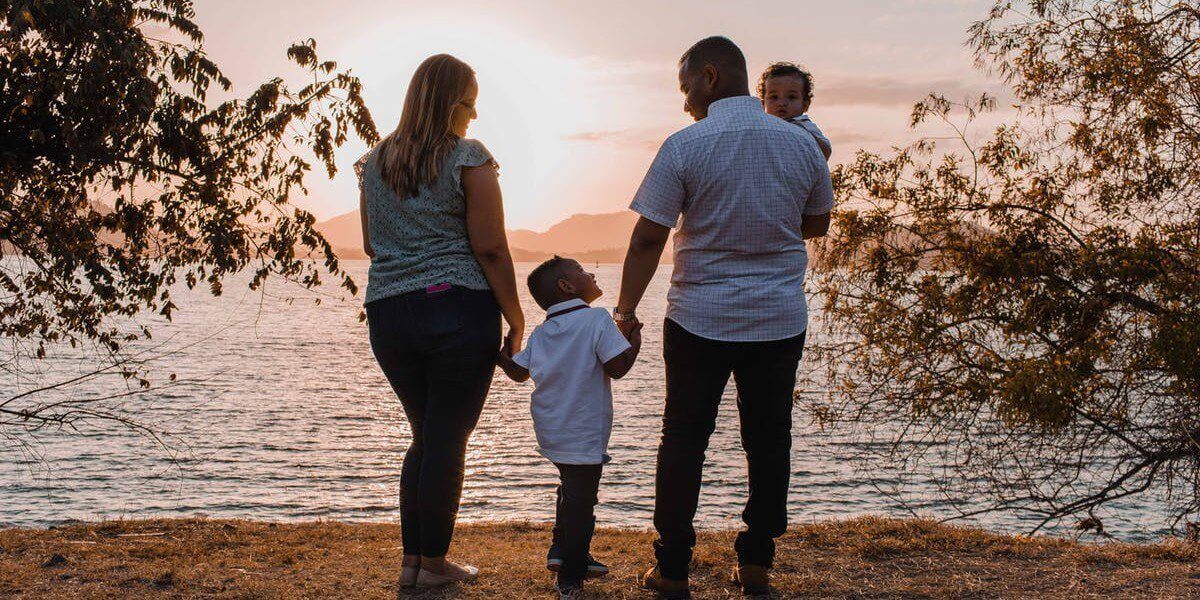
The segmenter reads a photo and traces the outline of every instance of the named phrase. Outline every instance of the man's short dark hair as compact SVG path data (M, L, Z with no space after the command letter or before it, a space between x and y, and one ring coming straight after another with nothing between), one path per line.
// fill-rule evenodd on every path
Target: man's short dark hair
M712 36L698 41L680 57L680 65L687 61L689 70L702 67L708 63L723 69L737 70L744 75L747 69L745 57L739 47L731 40L723 36Z
M804 102L806 106L811 104L813 92L813 82L811 73L792 62L781 61L772 64L765 69L760 77L758 84L758 95L761 100L766 100L766 84L769 79L777 77L794 76L800 78L804 84Z
M528 275L527 284L531 294L539 306L544 310L559 302L559 294L558 281L564 277L563 268L571 259L555 256L539 265Z

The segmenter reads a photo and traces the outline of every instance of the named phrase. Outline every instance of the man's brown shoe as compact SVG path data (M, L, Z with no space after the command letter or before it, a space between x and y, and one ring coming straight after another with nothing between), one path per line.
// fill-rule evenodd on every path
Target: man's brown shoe
M770 593L770 584L769 569L763 566L746 564L737 566L733 572L733 581L741 587L743 594L748 596L755 595L764 595Z
M648 590L657 591L659 598L674 600L691 599L687 580L664 579L657 567L653 567L644 574L638 577L638 582L641 587Z

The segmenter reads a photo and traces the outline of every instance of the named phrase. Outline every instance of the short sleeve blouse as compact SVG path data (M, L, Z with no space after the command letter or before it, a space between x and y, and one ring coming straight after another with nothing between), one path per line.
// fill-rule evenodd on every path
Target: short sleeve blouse
M366 205L370 244L375 253L369 270L366 297L367 302L443 284L450 284L471 289L486 290L490 288L470 247L466 224L466 200L461 180L461 169L496 163L490 152L479 140L461 138L447 157L438 177L432 185L422 187L416 195L401 199L382 179L376 146L355 164Z

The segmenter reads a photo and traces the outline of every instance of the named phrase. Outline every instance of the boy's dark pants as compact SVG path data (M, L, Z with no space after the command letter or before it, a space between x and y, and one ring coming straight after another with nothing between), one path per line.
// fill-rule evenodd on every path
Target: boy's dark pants
M696 336L668 318L664 327L664 355L667 387L662 434L657 460L654 524L660 538L654 543L660 574L669 579L686 579L696 539L693 521L697 507L706 448L715 426L719 404L731 373L736 382L742 443L747 457L749 476L749 497L741 517L748 528L738 535L735 545L739 564L772 567L775 549L774 539L785 532L787 525L787 498L790 474L791 416L797 367L803 351L805 334L781 340L758 342L723 342Z
M595 525L594 508L598 501L598 489L603 466L599 464L593 465L577 465L554 463L560 474L560 484L557 489L556 518L553 533L553 543L561 550L563 562L558 574L558 582L581 582L587 574L588 556Z

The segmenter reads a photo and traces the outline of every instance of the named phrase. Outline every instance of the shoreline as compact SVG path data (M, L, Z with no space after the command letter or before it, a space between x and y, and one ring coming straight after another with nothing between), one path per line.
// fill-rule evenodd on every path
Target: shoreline
M167 519L88 523L45 529L0 529L0 596L38 598L113 597L337 597L396 598L401 551L397 523L347 523L328 521L285 523L237 520ZM1144 544L1121 542L1082 543L1061 538L1015 536L915 519L861 517L793 526L779 541L773 580L778 598L1003 597L1078 598L1082 597L1181 598L1200 596L1200 545L1175 538ZM543 562L549 535L549 524L493 521L459 524L450 557L479 566L483 572L479 581L454 587L401 593L401 598L552 598L554 583ZM601 527L593 540L593 553L612 568L611 576L589 582L587 598L650 598L652 594L636 588L636 575L650 566L652 531ZM699 531L691 577L694 598L741 597L729 580L734 531Z

